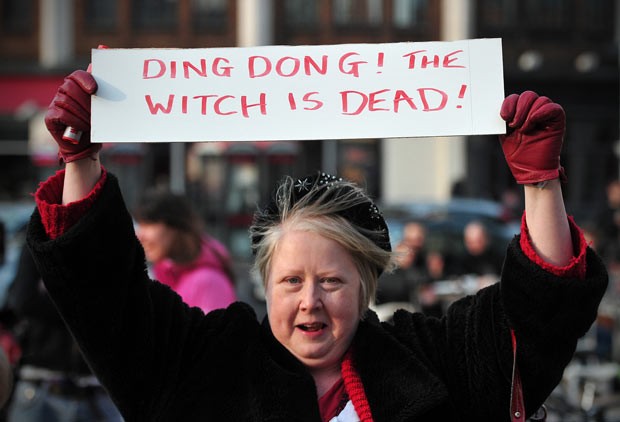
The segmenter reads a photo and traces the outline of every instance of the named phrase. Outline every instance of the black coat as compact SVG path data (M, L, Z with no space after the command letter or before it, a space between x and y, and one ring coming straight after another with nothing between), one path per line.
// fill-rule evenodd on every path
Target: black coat
M168 287L148 280L143 252L133 232L132 221L123 203L116 179L111 175L90 212L60 238L48 241L36 210L29 227L28 241L48 289L92 367L128 421L319 421L315 384L307 371L271 334L267 320L260 324L249 306L239 303L204 316L199 309L187 307ZM452 305L444 318L440 320L402 311L395 313L393 324L379 323L371 311L360 324L353 343L354 363L361 377L375 421L508 421L512 356L509 328L515 328L519 342L518 363L526 390L525 401L529 413L537 409L561 378L563 369L571 358L578 338L586 332L596 316L597 307L607 284L606 270L592 251L588 251L588 272L586 280L560 279L532 264L521 252L517 238L509 245L502 281Z
M8 291L6 309L12 312L16 319L14 331L22 351L22 355L18 366L26 365L61 372L68 376L83 376L90 375L90 370L84 361L77 345L70 334L44 288L41 282L41 278L28 248L24 245L21 251L16 275Z

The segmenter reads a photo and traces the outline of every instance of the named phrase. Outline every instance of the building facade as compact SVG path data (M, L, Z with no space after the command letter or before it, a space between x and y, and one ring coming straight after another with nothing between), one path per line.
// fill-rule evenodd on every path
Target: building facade
M0 198L11 198L31 192L41 176L59 168L41 122L41 114L64 76L76 68L86 68L91 49L100 44L116 47L172 47L179 48L247 46L267 44L290 45L444 40L500 36L503 41L505 93L533 89L563 104L568 114L567 142L561 157L570 179L565 191L573 214L585 216L604 201L605 181L618 177L617 139L619 122L618 9L617 0L129 0L1 0L0 5L0 163L3 173L0 184ZM364 183L372 195L385 202L423 199L446 199L454 195L497 199L514 183L506 168L496 137L479 136L463 138L431 139L373 139L263 143L214 144L105 146L106 166L121 175L130 204L144 188L157 184L168 184L191 195L216 233L227 240L235 254L247 254L246 228L256 202L265 199L275 180L285 173L302 174L321 168Z

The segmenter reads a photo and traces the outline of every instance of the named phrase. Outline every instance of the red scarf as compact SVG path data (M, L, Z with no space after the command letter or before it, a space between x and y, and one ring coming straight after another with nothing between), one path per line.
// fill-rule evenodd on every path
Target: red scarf
M346 353L341 366L341 374L342 378L333 385L319 400L319 408L322 421L329 421L340 413L344 408L350 399L353 404L354 408L361 422L372 422L372 417L370 409L361 380L353 365L351 349Z
M351 349L349 349L342 362L341 371L345 386L346 391L354 406L355 410L359 417L361 422L373 422L371 411L361 379L353 364L352 353Z

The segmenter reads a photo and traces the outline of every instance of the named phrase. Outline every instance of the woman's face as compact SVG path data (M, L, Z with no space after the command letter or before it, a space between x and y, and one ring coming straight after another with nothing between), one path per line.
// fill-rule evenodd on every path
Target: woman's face
M156 263L166 258L168 255L175 237L175 230L160 222L155 223L147 222L139 222L136 228L136 234L144 249L146 258L149 262Z
M266 286L266 296L268 317L274 336L282 344L305 365L312 369L322 369L339 365L353 338L360 318L360 303L361 283L360 276L349 253L336 242L311 232L294 230L285 232L279 241L272 258L270 272Z

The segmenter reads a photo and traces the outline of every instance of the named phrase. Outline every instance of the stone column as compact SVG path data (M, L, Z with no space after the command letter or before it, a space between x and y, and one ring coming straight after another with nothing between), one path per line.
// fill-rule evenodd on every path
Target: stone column
M74 0L40 0L39 5L40 9L39 60L42 67L47 68L53 68L61 66L71 62L74 58Z

